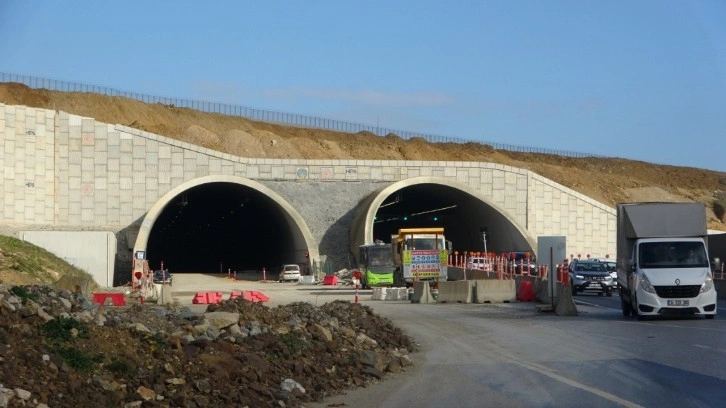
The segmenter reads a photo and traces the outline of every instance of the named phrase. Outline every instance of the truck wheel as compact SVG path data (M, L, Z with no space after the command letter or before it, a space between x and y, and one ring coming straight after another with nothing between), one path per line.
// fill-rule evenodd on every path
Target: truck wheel
M612 297L613 295L613 290L610 290L606 293L607 297Z
M626 301L621 290L620 296L622 313L624 317L629 317L631 314L632 309L630 303Z

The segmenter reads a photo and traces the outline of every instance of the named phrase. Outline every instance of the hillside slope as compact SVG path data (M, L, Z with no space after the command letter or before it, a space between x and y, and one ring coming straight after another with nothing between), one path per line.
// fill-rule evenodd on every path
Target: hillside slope
M235 155L246 157L271 158L426 160L492 162L528 169L603 203L613 206L618 202L633 201L696 201L705 203L709 208L709 228L726 231L726 223L718 220L711 209L714 192L726 190L726 173L702 169L662 165L617 158L571 158L546 154L518 153L495 149L482 144L429 143L422 139L404 140L395 135L379 137L369 133L353 134L315 129L291 127L247 120L243 118L203 113L198 111L159 104L148 104L121 97L112 97L90 93L66 92L31 89L21 84L0 83L0 103L59 110L113 124L121 124ZM580 150L587 150L586 143Z

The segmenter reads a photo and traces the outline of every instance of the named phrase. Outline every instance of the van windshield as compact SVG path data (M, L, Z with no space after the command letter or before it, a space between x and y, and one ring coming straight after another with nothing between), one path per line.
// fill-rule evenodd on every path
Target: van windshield
M638 262L641 268L677 268L708 267L708 263L705 248L702 242L694 241L677 242L671 241L666 242L651 242L641 243L640 245Z

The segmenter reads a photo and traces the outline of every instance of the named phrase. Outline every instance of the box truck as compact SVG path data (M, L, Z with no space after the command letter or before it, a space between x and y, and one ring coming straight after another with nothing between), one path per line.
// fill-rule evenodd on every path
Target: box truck
M701 315L713 319L717 312L717 296L709 263L705 206L701 203L671 203L650 202L646 203L617 203L617 276L623 316L635 316L641 319L648 316L675 315Z

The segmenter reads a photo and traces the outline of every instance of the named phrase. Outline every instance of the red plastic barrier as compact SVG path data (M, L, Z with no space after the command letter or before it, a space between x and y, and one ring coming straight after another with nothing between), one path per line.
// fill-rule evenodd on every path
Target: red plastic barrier
M236 298L242 296L243 292L241 291L231 291L229 299L231 300Z
M231 300L236 298L241 297L246 300L253 302L269 302L269 297L263 293L259 291L251 291L231 291L229 299Z
M99 304L105 304L107 299L111 299L113 306L125 306L126 304L125 297L123 293L93 293L92 302Z
M222 292L199 292L195 294L192 303L195 304L216 304L220 302L222 298Z
M337 276L333 275L325 275L323 281L323 285L337 285L338 283Z
M536 299L532 286L531 281L522 281L520 283L519 290L517 296L517 300L524 302L528 302L535 301Z
M245 299L252 302L268 302L270 298L263 293L259 291L244 291L242 296Z

